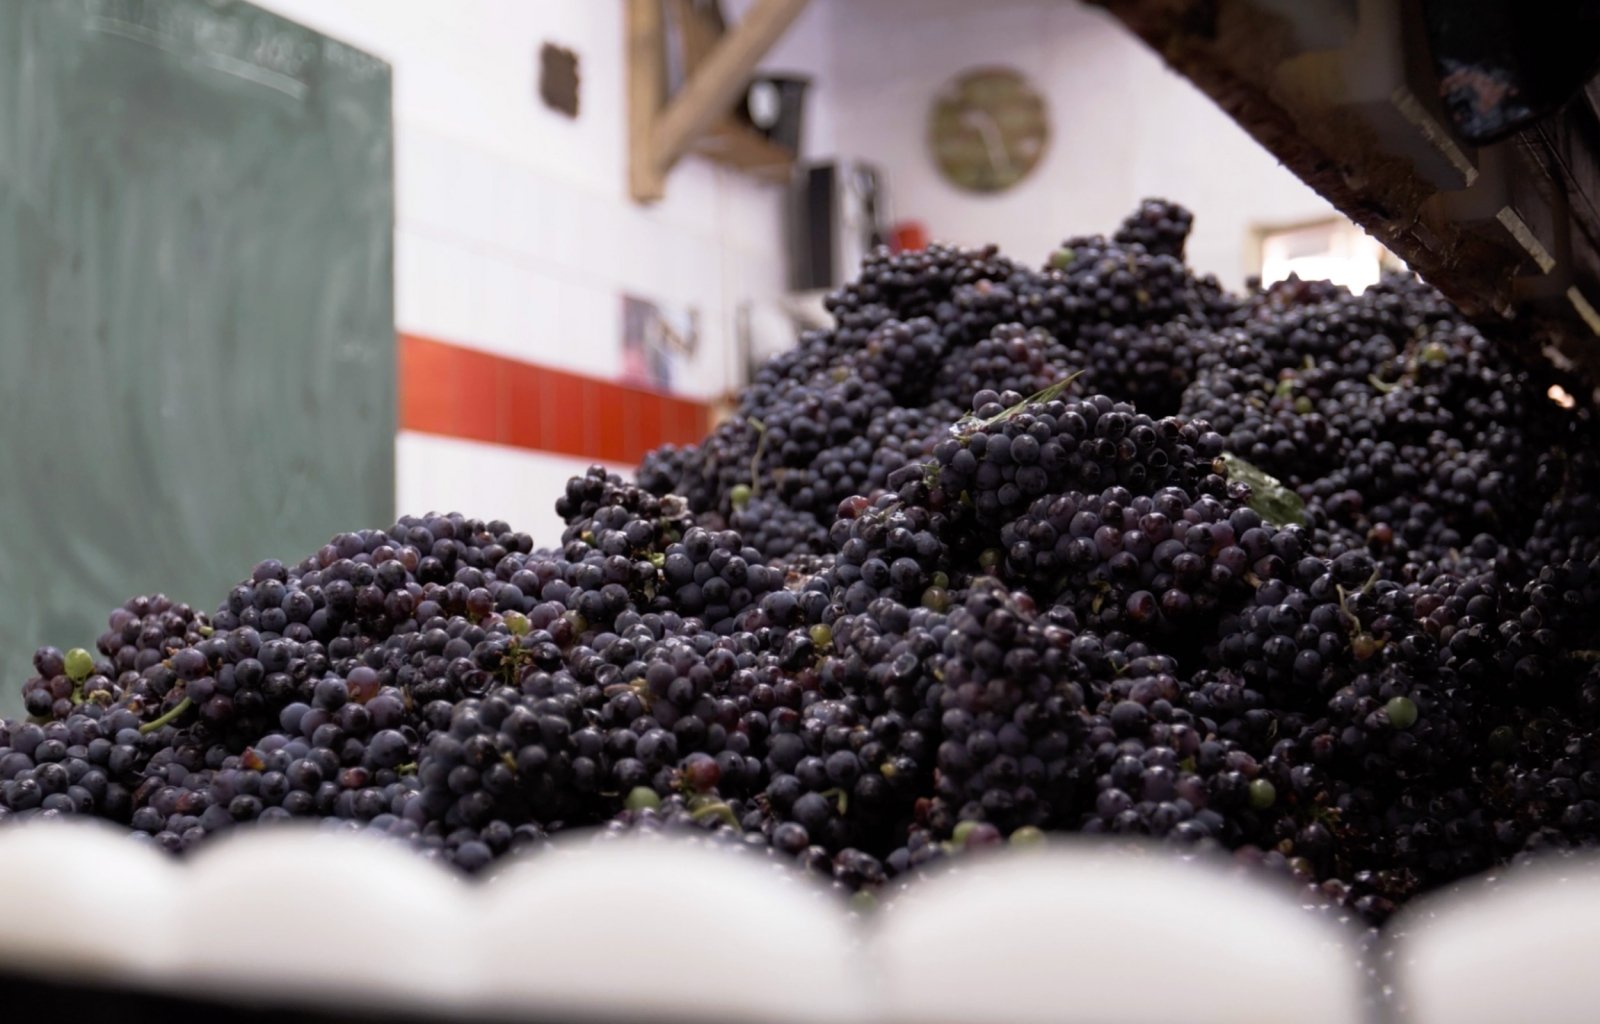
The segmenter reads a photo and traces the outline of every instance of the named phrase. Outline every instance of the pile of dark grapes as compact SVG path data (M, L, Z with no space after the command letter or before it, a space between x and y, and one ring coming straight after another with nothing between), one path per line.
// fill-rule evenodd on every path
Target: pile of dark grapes
M567 829L690 831L812 869L842 889L869 894L969 848L1045 842L1061 831L1144 836L1232 856L1302 880L1327 907L1377 923L1412 896L1535 852L1581 848L1600 836L1600 436L1575 384L1514 363L1418 280L1396 275L1361 293L1295 280L1232 297L1182 263L1189 212L1152 199L1109 237L1073 237L1034 268L981 248L874 254L828 302L837 322L761 368L732 415L701 444L652 453L631 482L597 469L571 481L557 509L568 527L554 548L500 522L434 514L340 535L299 563L262 562L209 613L154 595L118 607L92 649L38 650L22 719L0 727L0 819L93 814L175 853L244 823L310 818L386 833L471 873Z

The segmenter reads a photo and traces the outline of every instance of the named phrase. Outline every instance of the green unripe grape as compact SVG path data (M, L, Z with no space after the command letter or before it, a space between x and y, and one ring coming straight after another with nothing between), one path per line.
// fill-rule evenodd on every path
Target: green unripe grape
M658 809L662 803L658 794L651 788L639 785L630 791L625 801L625 808L631 811L638 811L650 809Z
M64 661L66 672L69 678L75 682L81 682L89 676L93 671L94 664L92 655L86 650L82 648L73 648L66 653Z
M1398 729L1403 730L1409 729L1416 722L1418 715L1418 709L1412 700L1403 696L1398 696L1389 700L1384 708L1391 725Z

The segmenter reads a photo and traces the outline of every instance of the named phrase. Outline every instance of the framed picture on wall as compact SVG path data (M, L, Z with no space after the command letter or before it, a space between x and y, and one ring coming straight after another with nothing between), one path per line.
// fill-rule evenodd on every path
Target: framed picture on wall
M699 312L692 307L670 308L653 301L626 294L622 298L622 382L669 392L684 382L699 342Z

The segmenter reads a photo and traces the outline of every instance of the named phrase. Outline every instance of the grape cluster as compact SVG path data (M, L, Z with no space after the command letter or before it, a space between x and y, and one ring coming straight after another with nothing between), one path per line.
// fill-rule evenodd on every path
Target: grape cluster
M938 489L951 499L967 493L979 517L991 519L1020 507L1020 502L1070 485L1120 485L1144 493L1164 485L1185 486L1212 475L1212 461L1222 454L1222 438L1200 424L1169 418L1157 421L1102 394L1076 399L1022 399L1019 395L979 392L973 399L974 416L936 450Z
M798 510L776 498L748 495L742 492L732 499L733 508L727 524L768 559L786 561L805 555L819 556L831 551L826 530L814 516Z
M1182 260L1184 253L1184 247L1193 223L1192 214L1184 207L1166 200L1153 198L1142 201L1138 209L1124 219L1113 237L1116 242L1128 245L1141 244L1150 253L1169 256Z
M1515 364L1419 281L1395 275L1360 294L1294 279L1232 297L1182 264L1190 214L1152 199L1109 237L1073 237L1035 268L987 248L875 253L827 303L837 322L759 368L733 414L699 444L651 452L630 481L598 468L571 480L556 508L567 526L547 548L503 522L433 514L339 535L298 563L261 562L209 612L153 595L115 609L92 649L40 648L24 690L25 719L0 723L0 820L92 814L175 853L245 823L307 818L382 833L471 873L570 828L598 826L600 835L682 832L811 870L841 890L870 893L969 849L1041 843L1060 830L1156 837L1304 880L1313 901L1376 923L1412 897L1500 863L1600 842L1600 449L1593 416L1572 381Z
M1008 834L1020 826L1059 826L1072 823L1074 800L1083 781L1080 765L1090 725L1083 714L1085 682L1093 675L1073 656L1077 635L1075 619L1064 609L1041 616L1026 594L1008 592L982 578L969 588L966 600L951 611L942 653L943 672L938 691L942 740L937 750L936 805L929 821L942 830L964 820L985 823Z
M1073 351L1042 327L1025 328L1015 322L998 326L986 337L969 346L960 349L941 365L933 386L935 395L961 409L979 392L1036 394L1060 380L1062 368L1072 365Z

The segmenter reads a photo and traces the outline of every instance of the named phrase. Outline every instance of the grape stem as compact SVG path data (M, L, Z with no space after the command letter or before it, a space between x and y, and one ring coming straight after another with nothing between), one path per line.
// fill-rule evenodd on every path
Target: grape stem
M691 812L692 819L697 822L704 822L712 818L716 818L731 827L738 828L740 823L729 805L723 801L709 804Z
M1361 626L1360 620L1350 609L1347 602L1348 594L1342 585L1336 584L1335 588L1338 600L1338 606L1340 613L1349 621L1352 637L1360 632Z
M186 696L170 710L153 721L142 724L138 729L143 735L156 731L172 722L194 705L190 697Z
M1087 370L1080 369L987 419L980 420L970 414L951 428L952 434L964 441L985 428L1014 419L1030 406L1037 404L1044 404L1057 399L1079 377Z
M757 431L757 441L751 461L751 497L760 497L760 486L759 469L767 438L767 428L763 421L751 415L747 420L748 424Z

